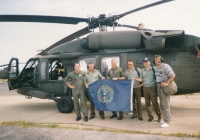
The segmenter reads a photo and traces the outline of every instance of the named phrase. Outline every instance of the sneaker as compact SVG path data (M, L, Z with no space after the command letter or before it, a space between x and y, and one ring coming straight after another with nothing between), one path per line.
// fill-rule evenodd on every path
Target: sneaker
M163 128L165 128L169 126L169 124L165 123L164 123L160 126Z
M125 117L121 116L117 119L120 120L121 120Z
M114 115L110 116L110 118L114 118L118 116L113 114Z
M77 116L76 121L79 121L81 118L81 116Z
M88 120L88 116L85 116L84 118L84 122L87 122Z

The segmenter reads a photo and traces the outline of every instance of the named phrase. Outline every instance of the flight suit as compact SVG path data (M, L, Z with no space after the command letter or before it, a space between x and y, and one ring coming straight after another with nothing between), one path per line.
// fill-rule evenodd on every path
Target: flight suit
M112 67L108 72L108 75L109 79L113 80L111 79L115 78L126 77L124 73L121 68L117 67L118 68L114 70ZM113 115L117 115L116 111L112 111ZM123 116L123 112L119 112L119 115L122 116Z
M102 76L100 72L98 71L100 70L94 70L92 74L88 71L85 75L84 83L85 81L88 85L93 83L97 81L102 79ZM91 112L90 117L95 117L96 113L95 115L95 109L94 104L91 97L90 93L88 94L89 96L90 104L90 108ZM102 117L104 117L105 116L104 111L99 111L99 115ZM88 91L89 93L89 90Z
M84 115L84 116L88 116L87 104L86 103L84 89L84 79L85 73L83 71L79 71L79 73L78 74L73 71L72 72L71 71L65 79L65 82L69 82L71 85L75 85L77 87L74 89L72 89L72 93L73 97L74 105L75 112L77 116L81 116L80 112L79 99L80 97L80 102L82 107L82 111Z

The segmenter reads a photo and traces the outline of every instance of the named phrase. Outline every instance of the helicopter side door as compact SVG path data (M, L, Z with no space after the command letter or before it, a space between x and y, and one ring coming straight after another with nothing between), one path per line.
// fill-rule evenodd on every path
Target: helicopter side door
M47 58L45 59L40 59L40 61L38 69L38 82L39 86L43 91L54 94L56 96L62 96L64 91L64 90L63 83L64 85L63 76L61 79L60 76L62 67L61 69L58 65L59 63L58 58L47 59ZM59 73L56 73L57 72Z
M51 93L58 97L63 95L64 93L65 87L66 89L65 85L66 86L64 82L65 69L64 69L62 64L58 58L53 58L55 59L50 59L49 62L48 72L49 74L48 81L49 85L49 89L51 89Z
M14 58L15 57L11 58L11 59L8 66L8 84L9 90L17 89L18 87L18 82L17 77L19 73L19 63L18 58Z

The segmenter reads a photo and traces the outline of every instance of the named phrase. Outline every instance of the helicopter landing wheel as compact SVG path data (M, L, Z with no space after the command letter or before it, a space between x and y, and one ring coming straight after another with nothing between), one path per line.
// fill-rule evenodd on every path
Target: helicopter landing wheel
M71 113L72 112L74 108L74 104L72 99L70 98L72 97L66 96L62 96L57 102L57 106L58 110L62 113Z

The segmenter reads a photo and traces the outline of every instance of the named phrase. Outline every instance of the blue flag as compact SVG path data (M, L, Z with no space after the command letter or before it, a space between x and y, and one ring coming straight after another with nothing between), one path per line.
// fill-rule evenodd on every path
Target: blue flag
M100 80L98 81L93 83L89 85L89 89L91 97L97 110L106 111L131 111L132 109L133 83L133 81L131 80L118 80L114 81L112 80Z

